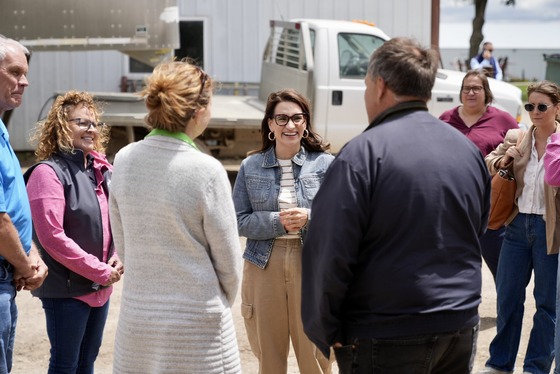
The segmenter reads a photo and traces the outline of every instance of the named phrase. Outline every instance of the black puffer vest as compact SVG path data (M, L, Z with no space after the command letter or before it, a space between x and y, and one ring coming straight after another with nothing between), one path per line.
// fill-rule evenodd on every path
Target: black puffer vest
M84 167L84 156L81 150L76 150L74 154L64 153L56 153L49 159L38 163L29 168L24 175L25 183L38 164L47 164L54 170L64 189L65 203L65 208L63 228L67 236L76 242L84 251L97 257L100 261L104 261L103 256L103 226L100 208L95 191ZM70 270L52 258L39 242L35 230L33 230L33 239L39 250L45 263L48 267L49 273L42 286L31 293L41 298L63 298L81 296L98 290L100 285ZM111 170L102 170L104 178L103 185L106 196L109 192L108 186L111 176ZM114 251L112 244L110 253ZM109 253L108 258L113 254Z

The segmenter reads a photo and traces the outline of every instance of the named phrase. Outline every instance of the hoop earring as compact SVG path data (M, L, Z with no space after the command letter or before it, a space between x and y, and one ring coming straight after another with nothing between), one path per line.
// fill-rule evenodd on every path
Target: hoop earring
M272 131L268 133L268 138L270 141L274 141L275 140L275 136L274 131L273 133Z
M302 138L305 139L309 137L309 131L306 129L304 129L303 133Z

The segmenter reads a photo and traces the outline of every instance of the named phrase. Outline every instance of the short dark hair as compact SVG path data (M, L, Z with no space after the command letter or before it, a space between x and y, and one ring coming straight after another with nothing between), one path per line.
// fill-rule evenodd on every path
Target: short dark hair
M372 78L381 77L389 88L398 96L412 96L420 98L427 101L431 98L431 91L435 81L438 65L438 56L436 51L422 46L415 40L408 38L393 38L386 42L373 53L370 59L368 70L368 75Z

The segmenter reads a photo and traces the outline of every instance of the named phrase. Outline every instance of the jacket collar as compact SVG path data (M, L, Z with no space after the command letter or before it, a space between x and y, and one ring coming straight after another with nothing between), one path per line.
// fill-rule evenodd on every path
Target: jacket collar
M265 168L277 167L279 165L275 153L275 147L270 147L264 152L263 157L262 167ZM307 155L307 151L304 147L300 147L299 152L291 159L295 164L301 167L306 159Z
M74 149L73 152L69 152L59 151L55 153L62 158L66 159L75 163L79 165L80 169L85 169L84 164L84 154L82 150L78 149ZM88 161L89 163L89 158Z
M399 103L392 107L384 111L377 116L364 131L364 132L378 125L390 117L399 113L402 113L410 111L417 111L419 110L428 111L426 102L418 100L419 101L410 101Z
M93 163L94 169L99 169L103 172L111 168L111 164L100 153L93 151L86 156L87 164ZM58 151L56 154L61 157L76 163L79 165L81 170L85 170L84 163L84 152L79 149L75 149L72 153L68 152Z

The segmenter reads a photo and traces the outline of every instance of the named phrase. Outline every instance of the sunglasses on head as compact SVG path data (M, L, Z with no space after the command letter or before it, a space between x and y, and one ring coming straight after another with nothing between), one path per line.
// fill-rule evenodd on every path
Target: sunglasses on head
M541 112L545 112L547 111L549 107L553 106L553 104L547 105L542 103L537 105L529 103L524 106L526 111L531 112L535 109L535 107Z

